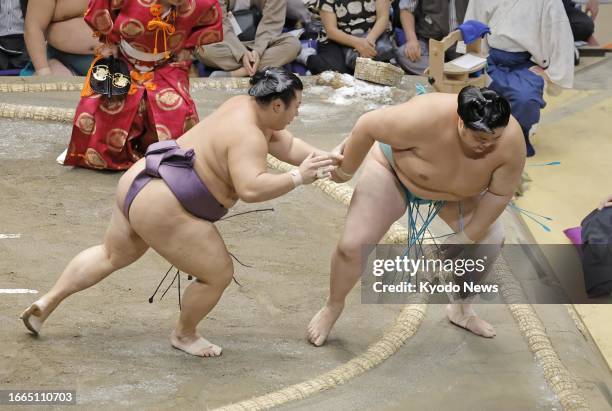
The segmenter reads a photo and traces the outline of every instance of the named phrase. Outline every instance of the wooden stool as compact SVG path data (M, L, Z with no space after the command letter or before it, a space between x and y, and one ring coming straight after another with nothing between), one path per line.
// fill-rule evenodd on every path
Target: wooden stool
M482 55L482 39L479 39L466 46L466 56L470 55L485 59L485 60L468 68L453 63L461 59L466 60L463 56L446 63L444 62L445 52L457 43L462 40L462 35L460 29L452 32L440 41L429 39L429 68L425 73L429 75L429 81L438 92L457 93L466 86L471 85L478 87L485 87L489 81L489 77L484 71L486 64L486 56ZM478 72L483 71L479 77L470 77L470 74Z

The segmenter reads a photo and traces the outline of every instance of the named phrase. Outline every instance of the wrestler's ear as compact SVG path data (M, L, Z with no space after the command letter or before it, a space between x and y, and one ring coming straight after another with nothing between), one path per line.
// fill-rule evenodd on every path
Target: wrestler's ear
M283 107L283 103L281 99L278 98L272 101L272 108L274 112L274 113L278 114L278 113L282 112Z

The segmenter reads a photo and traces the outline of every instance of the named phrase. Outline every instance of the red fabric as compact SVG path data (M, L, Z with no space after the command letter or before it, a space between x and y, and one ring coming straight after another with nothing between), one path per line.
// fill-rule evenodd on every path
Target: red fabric
M72 135L65 164L98 169L125 170L145 154L147 146L159 140L176 139L199 121L195 105L189 94L189 82L188 71L192 61L166 63L158 67L150 74L140 73L128 62L132 75L133 88L126 97L109 99L96 94L81 98L76 110ZM116 44L123 38L135 48L151 54L155 48L155 31L146 30L148 22L154 18L149 7L159 0L90 0L85 17L86 22L107 41ZM175 54L182 50L222 41L221 11L217 0L185 0L184 5L176 8L175 32L167 37L168 50ZM164 38L161 32L157 36L157 52L164 52Z

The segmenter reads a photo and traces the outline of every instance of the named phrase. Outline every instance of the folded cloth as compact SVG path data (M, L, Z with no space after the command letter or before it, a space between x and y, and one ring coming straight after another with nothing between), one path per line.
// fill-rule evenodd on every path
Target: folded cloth
M474 20L470 20L465 22L458 27L462 34L463 40L465 44L470 44L479 39L483 37L487 34L491 34L490 28L485 24L481 22Z

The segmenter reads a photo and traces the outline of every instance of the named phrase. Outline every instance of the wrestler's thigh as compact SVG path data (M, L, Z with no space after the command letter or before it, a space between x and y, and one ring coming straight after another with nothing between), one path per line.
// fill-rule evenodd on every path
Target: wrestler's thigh
M135 261L145 253L148 247L145 241L134 231L125 217L119 207L115 206L112 213L111 220L104 239L104 244L112 264L116 267L123 267Z
M209 284L226 285L233 275L233 264L222 238L213 223L193 217L192 221L175 226L171 231L161 235L156 235L148 239L149 245L164 258L179 270L192 275L198 279Z
M359 178L350 204L344 232L341 240L341 244L354 246L358 245L378 243L391 225L403 215L406 209L406 204L404 192L392 171L375 159L370 152L365 161L362 173Z
M219 283L226 283L233 273L233 265L223 240L216 228L211 222L197 218L185 211L167 187L162 181L151 181L134 200L130 213L130 223L134 229L146 243L171 264L180 270L210 284Z

